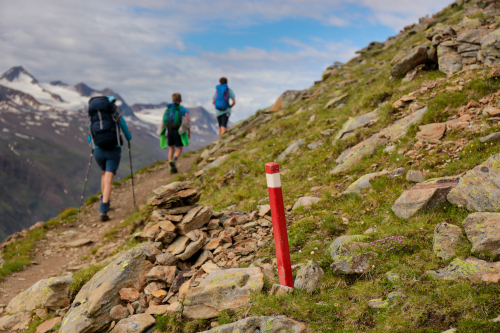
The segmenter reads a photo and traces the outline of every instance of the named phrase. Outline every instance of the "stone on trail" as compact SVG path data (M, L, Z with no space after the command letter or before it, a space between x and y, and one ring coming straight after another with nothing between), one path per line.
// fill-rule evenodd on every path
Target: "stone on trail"
M76 296L74 301L64 319L60 331L66 333L97 332L111 322L112 320L109 314L112 307L121 303L119 292L122 288L133 288L139 290L146 284L146 274L150 271L153 266L146 258L145 254L139 247L135 247L124 253L107 266L93 276L82 288ZM122 332L116 330L116 326L113 332Z
M443 137L446 130L446 123L435 123L431 124L423 125L419 126L420 131L416 134L416 138L421 140L434 141L439 140Z
M48 320L39 325L36 330L36 333L46 333L51 331L55 326L61 322L62 318L60 317L55 317L53 318Z
M204 171L207 171L211 169L220 167L229 157L229 154L227 154L217 158L216 160L205 166L203 168Z
M498 283L500 280L500 262L489 262L472 257L470 257L465 260L460 258L453 259L449 266L436 270L430 270L425 273L435 278L447 280L468 279L468 280L481 281L491 283Z
M178 259L173 253L166 252L166 253L161 254L156 257L156 264L166 266L174 266Z
M500 213L474 213L467 216L467 217L463 222L463 226L467 235L467 237L473 246L470 252L474 254L492 255L496 257L500 256Z
M370 181L388 173L386 170L384 170L380 172L376 172L364 175L347 187L347 189L341 193L345 196L352 194L359 193L363 189L369 188L372 186L370 182Z
M110 313L110 315L111 319L115 320L115 321L127 318L130 314L129 310L125 306L118 304L111 308Z
M487 142L495 140L499 138L500 138L500 132L496 132L491 134L490 134L484 137L482 137L480 138L480 142Z
M465 207L471 211L496 211L500 210L500 154L492 156L486 161L469 171L467 171L465 175L461 177L457 186L450 191L447 197L448 201L454 204Z
M154 325L156 321L154 317L149 314L137 314L125 319L120 320L116 325L109 333L141 333L150 327ZM65 332L64 330L60 332Z
M425 63L427 59L427 45L428 44L424 43L419 45L403 49L395 56L391 62L391 75L396 78L397 77L402 76L419 65Z
M288 294L293 292L294 288L278 284L273 284L273 285L269 292L270 295L281 296Z
M428 177L428 175L427 173L423 171L413 170L409 170L406 175L406 179L413 182L420 183L424 182Z
M28 312L18 313L10 316L8 315L0 318L0 330L3 331L10 332L20 330L25 330L30 323L32 319L32 315Z
M262 205L258 206L259 212L259 216L263 217L269 213L270 213L271 208L270 205L266 204L267 205Z
M175 266L155 266L147 273L146 278L148 282L153 281L161 281L167 283L167 285L171 285L176 276L177 272L177 267Z
M167 185L161 186L153 191L154 194L157 199L160 199L171 196L176 193L182 190L192 187L194 183L192 181L188 181L182 182L178 181L180 182L174 182Z
M65 244L65 247L78 247L86 245L91 244L93 241L87 238L82 238L84 239L79 239Z
M334 139L335 140L341 139L348 133L354 132L354 130L376 123L379 120L378 116L379 108L373 111L360 116L355 118L351 118L344 123L341 130L337 133Z
M205 319L217 317L222 310L227 309L234 310L246 304L253 293L260 292L263 287L263 274L260 268L254 267L248 268L238 268L216 271L210 274L196 287L191 287L188 292L184 300L184 308L183 315L192 319Z
M312 205L317 203L317 202L321 201L321 199L316 197L300 197L294 205L292 209L293 210L294 210L300 207L308 207Z
M179 224L177 224L179 234L184 235L194 230L201 228L209 222L212 215L212 211L207 207L197 207L190 211L186 214ZM197 213L193 213L194 210Z
M482 115L488 116L492 116L495 117L500 115L500 109L490 106L488 106L483 109Z
M453 187L457 186L459 177L442 177L428 180L415 186L409 190L403 192L393 205L392 209L396 216L404 219L408 219L418 213L425 211L434 209L442 205L446 202L446 197Z
M316 261L310 260L306 265L301 268L297 274L296 278L294 282L294 287L297 289L304 290L310 293L312 292L321 286L321 279L324 274L323 270Z
M37 282L28 289L19 294L10 301L5 311L9 314L29 311L33 311L37 308L44 308L55 309L70 306L69 285L73 282L73 278L63 277L55 277L47 279L43 279Z
M200 333L221 333L248 332L282 333L286 332L295 333L305 333L307 329L306 325L283 316L274 317L260 316L249 317L236 322L216 327L210 330L202 332Z
M139 291L133 288L123 288L119 291L120 297L121 299L130 302L134 302L138 299L140 294Z
M176 255L181 253L185 250L187 246L191 241L188 237L181 235L180 235L167 247L166 252Z
M305 139L300 139L293 142L278 156L277 161L278 162L280 162L284 160L286 156L293 154L297 152L298 152L299 148L305 143Z
M217 265L212 262L208 262L204 264L201 267L205 272L209 274L213 272L221 270Z
M444 222L437 225L434 231L433 242L433 251L436 256L444 260L452 259L456 254L456 250L462 245L466 244L465 239L462 234L462 231L460 227Z

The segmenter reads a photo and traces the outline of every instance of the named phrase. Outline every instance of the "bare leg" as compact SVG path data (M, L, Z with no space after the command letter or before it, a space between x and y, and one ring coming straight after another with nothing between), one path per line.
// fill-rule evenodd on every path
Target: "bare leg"
M112 172L106 171L103 176L103 180L102 185L104 187L103 192L103 203L109 203L110 195L111 195L113 179L114 175Z
M175 147L174 146L170 146L169 149L169 161L172 161L174 154Z
M104 192L104 188L105 180L104 175L105 177L105 171L102 171L101 182L101 196Z
M181 155L182 151L183 148L181 147L177 147L175 151L175 157L176 159Z
M222 127L219 127L220 137L221 139L222 135L226 132L226 127L221 126Z

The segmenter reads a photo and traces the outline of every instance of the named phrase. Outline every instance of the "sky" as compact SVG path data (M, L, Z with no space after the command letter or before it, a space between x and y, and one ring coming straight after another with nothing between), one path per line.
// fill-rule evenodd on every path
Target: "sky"
M185 107L203 106L213 113L211 99L219 78L225 75L236 96L237 104L233 111L232 121L246 118L257 110L272 105L281 93L289 89L300 90L310 87L314 81L320 79L322 71L336 61L344 62L355 56L354 52L374 41L383 41L396 34L406 25L417 22L420 17L437 12L450 4L451 0L256 0L249 1L211 0L90 0L80 1L58 0L18 0L14 1L0 1L0 73L20 64L41 82L59 80L72 85L83 82L98 90L108 87L119 93L130 105L136 103L158 103L169 100L172 93L181 92Z

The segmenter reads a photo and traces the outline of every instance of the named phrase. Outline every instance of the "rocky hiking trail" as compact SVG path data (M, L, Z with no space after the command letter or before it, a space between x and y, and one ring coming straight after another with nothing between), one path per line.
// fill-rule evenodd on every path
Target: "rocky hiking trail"
M52 231L47 232L46 238L37 243L33 255L33 264L20 271L7 276L0 283L0 304L8 304L13 297L30 287L39 280L60 275L65 272L69 274L91 264L96 263L96 259L81 259L97 246L107 246L108 253L122 243L128 235L119 235L111 241L106 241L104 234L118 225L129 215L135 211L133 203L131 180L128 180L113 188L111 199L110 221L104 222L99 221L98 208L98 202L91 205L89 209L83 209L80 218L71 224L62 225ZM143 205L153 189L163 184L170 182L175 178L176 174L169 174L167 162L154 168L145 173L134 175L136 205ZM185 173L189 171L195 157L179 158L177 165L180 173ZM128 168L128 161L123 160L121 165Z

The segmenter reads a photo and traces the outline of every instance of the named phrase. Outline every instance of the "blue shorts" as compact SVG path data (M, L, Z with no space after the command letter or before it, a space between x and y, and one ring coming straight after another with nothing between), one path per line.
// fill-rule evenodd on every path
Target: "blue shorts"
M95 159L102 171L108 171L116 174L117 169L118 169L121 157L121 147L117 147L107 150L99 148L95 148L94 155Z

